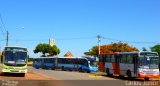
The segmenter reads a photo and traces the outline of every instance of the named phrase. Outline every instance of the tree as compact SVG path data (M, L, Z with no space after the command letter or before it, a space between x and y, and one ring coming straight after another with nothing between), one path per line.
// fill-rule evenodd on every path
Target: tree
M97 56L98 54L98 46L94 46L88 51L90 52L84 52L85 55L93 56Z
M60 52L59 47L58 49L56 45L52 46L51 46L48 44L43 43L42 45L41 43L37 45L34 51L34 53L42 53L42 56L45 57L46 55L47 52L50 56L58 55Z
M117 43L113 43L105 45L100 46L100 53L103 54L108 53L121 52L126 52L139 51L137 48L131 46L126 43L119 42ZM86 55L97 56L98 56L98 46L94 46L89 50L91 51L83 53Z
M149 51L144 47L143 46L142 51Z
M159 55L160 58L160 45L158 43L156 46L155 44L152 48L151 46L151 51L153 52L157 52Z
M49 56L50 55L51 56L58 55L60 53L60 49L55 45L54 46L50 46Z

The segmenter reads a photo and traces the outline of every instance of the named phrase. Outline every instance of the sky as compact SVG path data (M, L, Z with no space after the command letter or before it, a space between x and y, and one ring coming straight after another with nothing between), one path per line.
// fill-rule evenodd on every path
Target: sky
M0 26L0 47L2 51L6 43L6 31L10 32L9 33L9 46L23 46L28 48L30 57L37 57L41 54L34 54L33 51L38 43L49 43L49 38L53 37L57 46L59 47L61 51L60 56L63 56L67 51L71 51L74 56L82 56L84 52L89 51L90 48L98 44L97 35L102 36L100 44L102 45L106 44L110 44L112 42L117 42L119 41L126 42L130 45L136 47L140 50L142 50L142 47L146 47L148 49L156 44L159 44L160 40L159 31L160 33L160 0L0 0L0 13L1 17Z

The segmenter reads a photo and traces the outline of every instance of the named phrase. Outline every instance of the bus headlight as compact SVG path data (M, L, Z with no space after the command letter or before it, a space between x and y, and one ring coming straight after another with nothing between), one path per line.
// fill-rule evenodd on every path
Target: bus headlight
M154 74L159 75L159 72L157 71L154 72L156 73Z
M9 69L9 68L4 66L3 69Z
M141 71L140 74L147 74L145 72Z

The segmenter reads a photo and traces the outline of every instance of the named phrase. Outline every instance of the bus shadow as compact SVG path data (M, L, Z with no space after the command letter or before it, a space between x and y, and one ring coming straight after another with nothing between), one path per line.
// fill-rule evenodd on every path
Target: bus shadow
M23 77L22 74L12 73L0 73L0 76L4 76L13 77Z
M131 78L120 76L113 76L115 75L112 76L102 75L103 77L107 77L120 80L131 81L139 81L144 82L145 80L141 78ZM152 80L147 80L150 81L160 81L158 80L154 80L150 79Z

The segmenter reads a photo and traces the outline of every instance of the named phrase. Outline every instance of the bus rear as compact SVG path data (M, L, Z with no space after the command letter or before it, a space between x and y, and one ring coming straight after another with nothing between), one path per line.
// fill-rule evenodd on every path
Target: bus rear
M23 76L25 76L25 73L27 73L27 55L28 57L27 53L27 49L26 48L18 47L5 47L4 52L3 50L3 55L2 68L2 72L5 73L18 73L22 75Z

